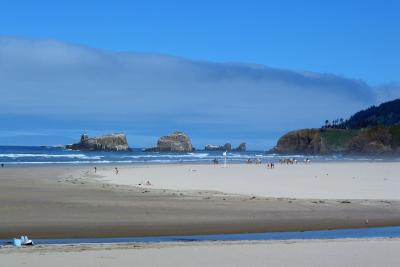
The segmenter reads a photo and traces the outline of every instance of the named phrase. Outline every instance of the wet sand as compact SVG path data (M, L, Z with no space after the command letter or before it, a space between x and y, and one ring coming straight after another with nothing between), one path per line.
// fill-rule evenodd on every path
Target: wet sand
M111 171L114 166L98 166L98 173L93 173L93 166L61 166L57 167L8 167L0 170L0 238L9 238L26 234L33 238L94 237L206 234L275 231L291 231L400 225L400 201L395 199L313 199L279 198L248 195L240 195L208 190L189 190L167 189L113 184L105 180L103 173ZM138 166L119 166L121 175L128 168L134 169ZM150 171L153 166L146 166ZM215 166L207 165L209 169Z
M128 244L66 245L38 246L31 248L0 248L1 263L5 266L56 266L61 267L80 266L84 267L105 266L214 266L300 266L330 266L334 267L341 266L400 266L400 259L397 255L400 248L400 239L341 239L337 240L304 240L282 241L251 241L229 242L203 242L159 244Z

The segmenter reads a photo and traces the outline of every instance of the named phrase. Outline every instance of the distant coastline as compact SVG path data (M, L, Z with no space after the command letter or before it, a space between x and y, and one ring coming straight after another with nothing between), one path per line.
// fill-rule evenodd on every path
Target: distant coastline
M356 113L347 120L341 118L330 121L326 120L325 125L320 128L308 128L291 131L280 137L276 145L271 151L276 153L287 154L299 153L313 155L322 155L339 153L349 155L389 156L400 156L400 98L392 101L386 102L378 106L374 106Z

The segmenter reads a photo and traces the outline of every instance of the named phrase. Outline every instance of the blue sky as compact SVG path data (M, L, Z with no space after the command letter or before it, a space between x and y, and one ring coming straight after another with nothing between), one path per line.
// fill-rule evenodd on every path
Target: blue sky
M52 39L119 51L146 51L212 61L229 61L264 64L280 68L308 70L319 72L328 72L364 80L373 84L398 82L399 72L400 53L398 48L400 44L400 1L340 1L253 1L117 1L40 1L2 0L0 8L0 34L5 35Z
M82 130L95 134L118 130L127 132L133 146L145 146L153 144L157 136L175 129L185 130L191 135L195 146L200 147L207 143L248 141L250 148L264 149L271 146L279 135L293 128L319 126L325 118L345 117L361 108L399 96L400 58L400 1L83 1L3 1L0 5L0 86L2 110L0 117L3 122L0 128L0 144L54 144L72 141ZM121 101L109 99L112 94Z

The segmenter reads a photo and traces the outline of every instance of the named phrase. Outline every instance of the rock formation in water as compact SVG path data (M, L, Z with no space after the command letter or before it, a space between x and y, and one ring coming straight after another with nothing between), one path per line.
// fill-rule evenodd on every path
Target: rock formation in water
M152 148L145 149L145 151L150 152L189 152L193 151L193 148L190 139L185 133L181 132L174 132L169 135L160 137L157 142L157 146Z
M117 134L112 134L95 137L90 137L85 134L82 135L79 143L74 144L65 146L66 148L76 150L104 151L128 151L129 149L128 143L125 134L119 133L115 133Z
M229 143L227 143L223 145L213 145L209 144L205 146L204 150L209 151L232 151L245 152L246 150L246 143L242 143L236 148L232 148L232 145Z
M235 149L233 150L240 152L245 152L246 150L246 143L242 143Z
M231 151L232 149L232 147L230 143L227 143L223 145L213 145L209 144L205 146L204 150L209 151Z

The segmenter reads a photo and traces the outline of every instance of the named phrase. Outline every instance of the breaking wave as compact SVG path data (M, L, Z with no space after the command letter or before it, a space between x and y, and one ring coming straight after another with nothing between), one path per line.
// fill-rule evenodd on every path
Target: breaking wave
M61 158L80 159L92 159L97 160L95 159L100 159L104 156L90 156L83 154L32 154L24 153L16 154L18 153L15 153L11 154L0 154L0 158L11 158L15 159L20 158L47 158L45 159L52 158Z
M126 152L115 152L75 151L69 150L59 147L4 147L0 146L0 163L9 164L13 165L18 164L34 165L41 164L114 164L134 164L153 163L158 164L181 163L210 163L215 159L221 162L225 159L222 151L196 151L188 153L173 153L145 152L141 150L137 150ZM250 159L258 159L263 162L278 161L282 158L287 158L296 159L302 161L308 158L314 161L355 161L384 160L380 158L373 159L364 157L352 157L339 155L321 156L311 156L295 154L291 155L281 155L259 151L255 151L241 152L233 151L227 153L226 158L228 162L235 163L242 163L246 162ZM399 161L399 158L391 160Z

